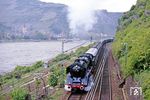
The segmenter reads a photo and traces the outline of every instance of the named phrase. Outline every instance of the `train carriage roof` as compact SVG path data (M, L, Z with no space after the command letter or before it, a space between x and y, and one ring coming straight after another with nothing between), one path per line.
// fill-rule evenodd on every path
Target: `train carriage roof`
M98 51L98 49L96 48L91 48L85 53L92 54L93 56L97 56L96 55Z

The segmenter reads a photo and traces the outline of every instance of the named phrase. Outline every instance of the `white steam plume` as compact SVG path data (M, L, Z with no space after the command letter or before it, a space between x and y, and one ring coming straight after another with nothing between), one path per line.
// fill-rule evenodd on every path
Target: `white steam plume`
M90 31L93 27L94 24L96 23L97 19L95 15L96 0L92 1L94 0L71 0L71 3L70 1L68 6L69 6L68 12L69 10L68 17L69 25L71 32L71 34L74 34L82 32L86 32Z
M97 19L94 12L98 9L105 9L111 12L121 12L128 11L132 5L136 3L137 0L41 0L39 1L48 2L59 3L63 4L68 5L68 17L69 27L71 31L70 33L73 34L84 32L86 32L90 31L93 27L94 24L96 23Z
M90 31L93 27L93 25L96 23L97 19L95 15L95 12L93 12L97 9L98 3L100 1L96 0L41 0L39 1L51 2L58 3L62 3L68 5L68 14L67 18L68 16L69 27L71 32L69 33L74 34L82 32L86 32Z

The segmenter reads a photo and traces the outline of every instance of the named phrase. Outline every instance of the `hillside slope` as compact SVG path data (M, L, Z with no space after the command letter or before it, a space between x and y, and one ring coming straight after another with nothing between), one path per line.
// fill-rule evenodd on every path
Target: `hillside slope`
M126 77L129 75L135 76L135 77L139 82L142 87L144 93L144 97L146 100L150 100L150 57L150 14L150 0L138 0L136 5L134 6L132 6L131 10L125 13L124 14L120 20L116 36L115 37L115 41L113 44L113 51L115 55L119 60L121 64L121 70L123 73L125 78Z
M0 30L1 33L5 33L5 35L0 37L3 38L12 38L12 36L24 37L28 38L28 36L32 37L32 35L43 33L41 34L47 34L47 36L54 34L59 34L61 31L68 32L68 25L66 16L65 16L67 12L67 6L59 4L52 4L54 3L49 4L41 2L37 0L1 0L0 3L0 23L0 28L4 29L2 30ZM59 27L58 29L58 25L59 23ZM3 27L1 27L1 26L5 26ZM7 27L8 27L10 28L8 29ZM7 29L7 31L5 31L6 29ZM66 30L62 30L64 29L66 29ZM35 35L34 37L36 37Z
M65 36L68 36L69 32L69 24L67 18L68 11L67 9L68 7L67 6L62 4L46 3L42 2L38 0L0 0L0 40L3 39L13 39L24 38L28 39L29 38L33 38L37 39L40 38L45 39L53 37L58 36L62 33L65 33ZM92 31L94 33L101 33L101 32L105 33L114 34L116 30L117 22L121 15L121 13L110 13L106 11L101 11L97 12L98 21L94 27Z

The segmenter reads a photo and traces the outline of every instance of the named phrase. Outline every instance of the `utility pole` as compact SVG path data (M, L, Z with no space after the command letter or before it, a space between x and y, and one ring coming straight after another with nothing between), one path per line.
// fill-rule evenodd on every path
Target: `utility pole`
M64 47L65 39L63 31L61 34L62 44L62 55L64 52Z
M64 40L62 40L62 53L64 53Z
M91 44L92 43L93 37L91 35L90 40Z

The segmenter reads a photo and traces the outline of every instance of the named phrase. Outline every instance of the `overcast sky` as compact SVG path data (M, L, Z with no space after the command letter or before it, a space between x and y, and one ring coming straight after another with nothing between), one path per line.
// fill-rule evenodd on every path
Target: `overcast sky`
M78 6L79 9L86 8L91 4L92 5L94 9L105 9L109 11L110 12L125 12L129 10L130 10L131 6L137 3L135 2L138 0L39 0L42 1L47 2L58 3L65 4L69 6Z

